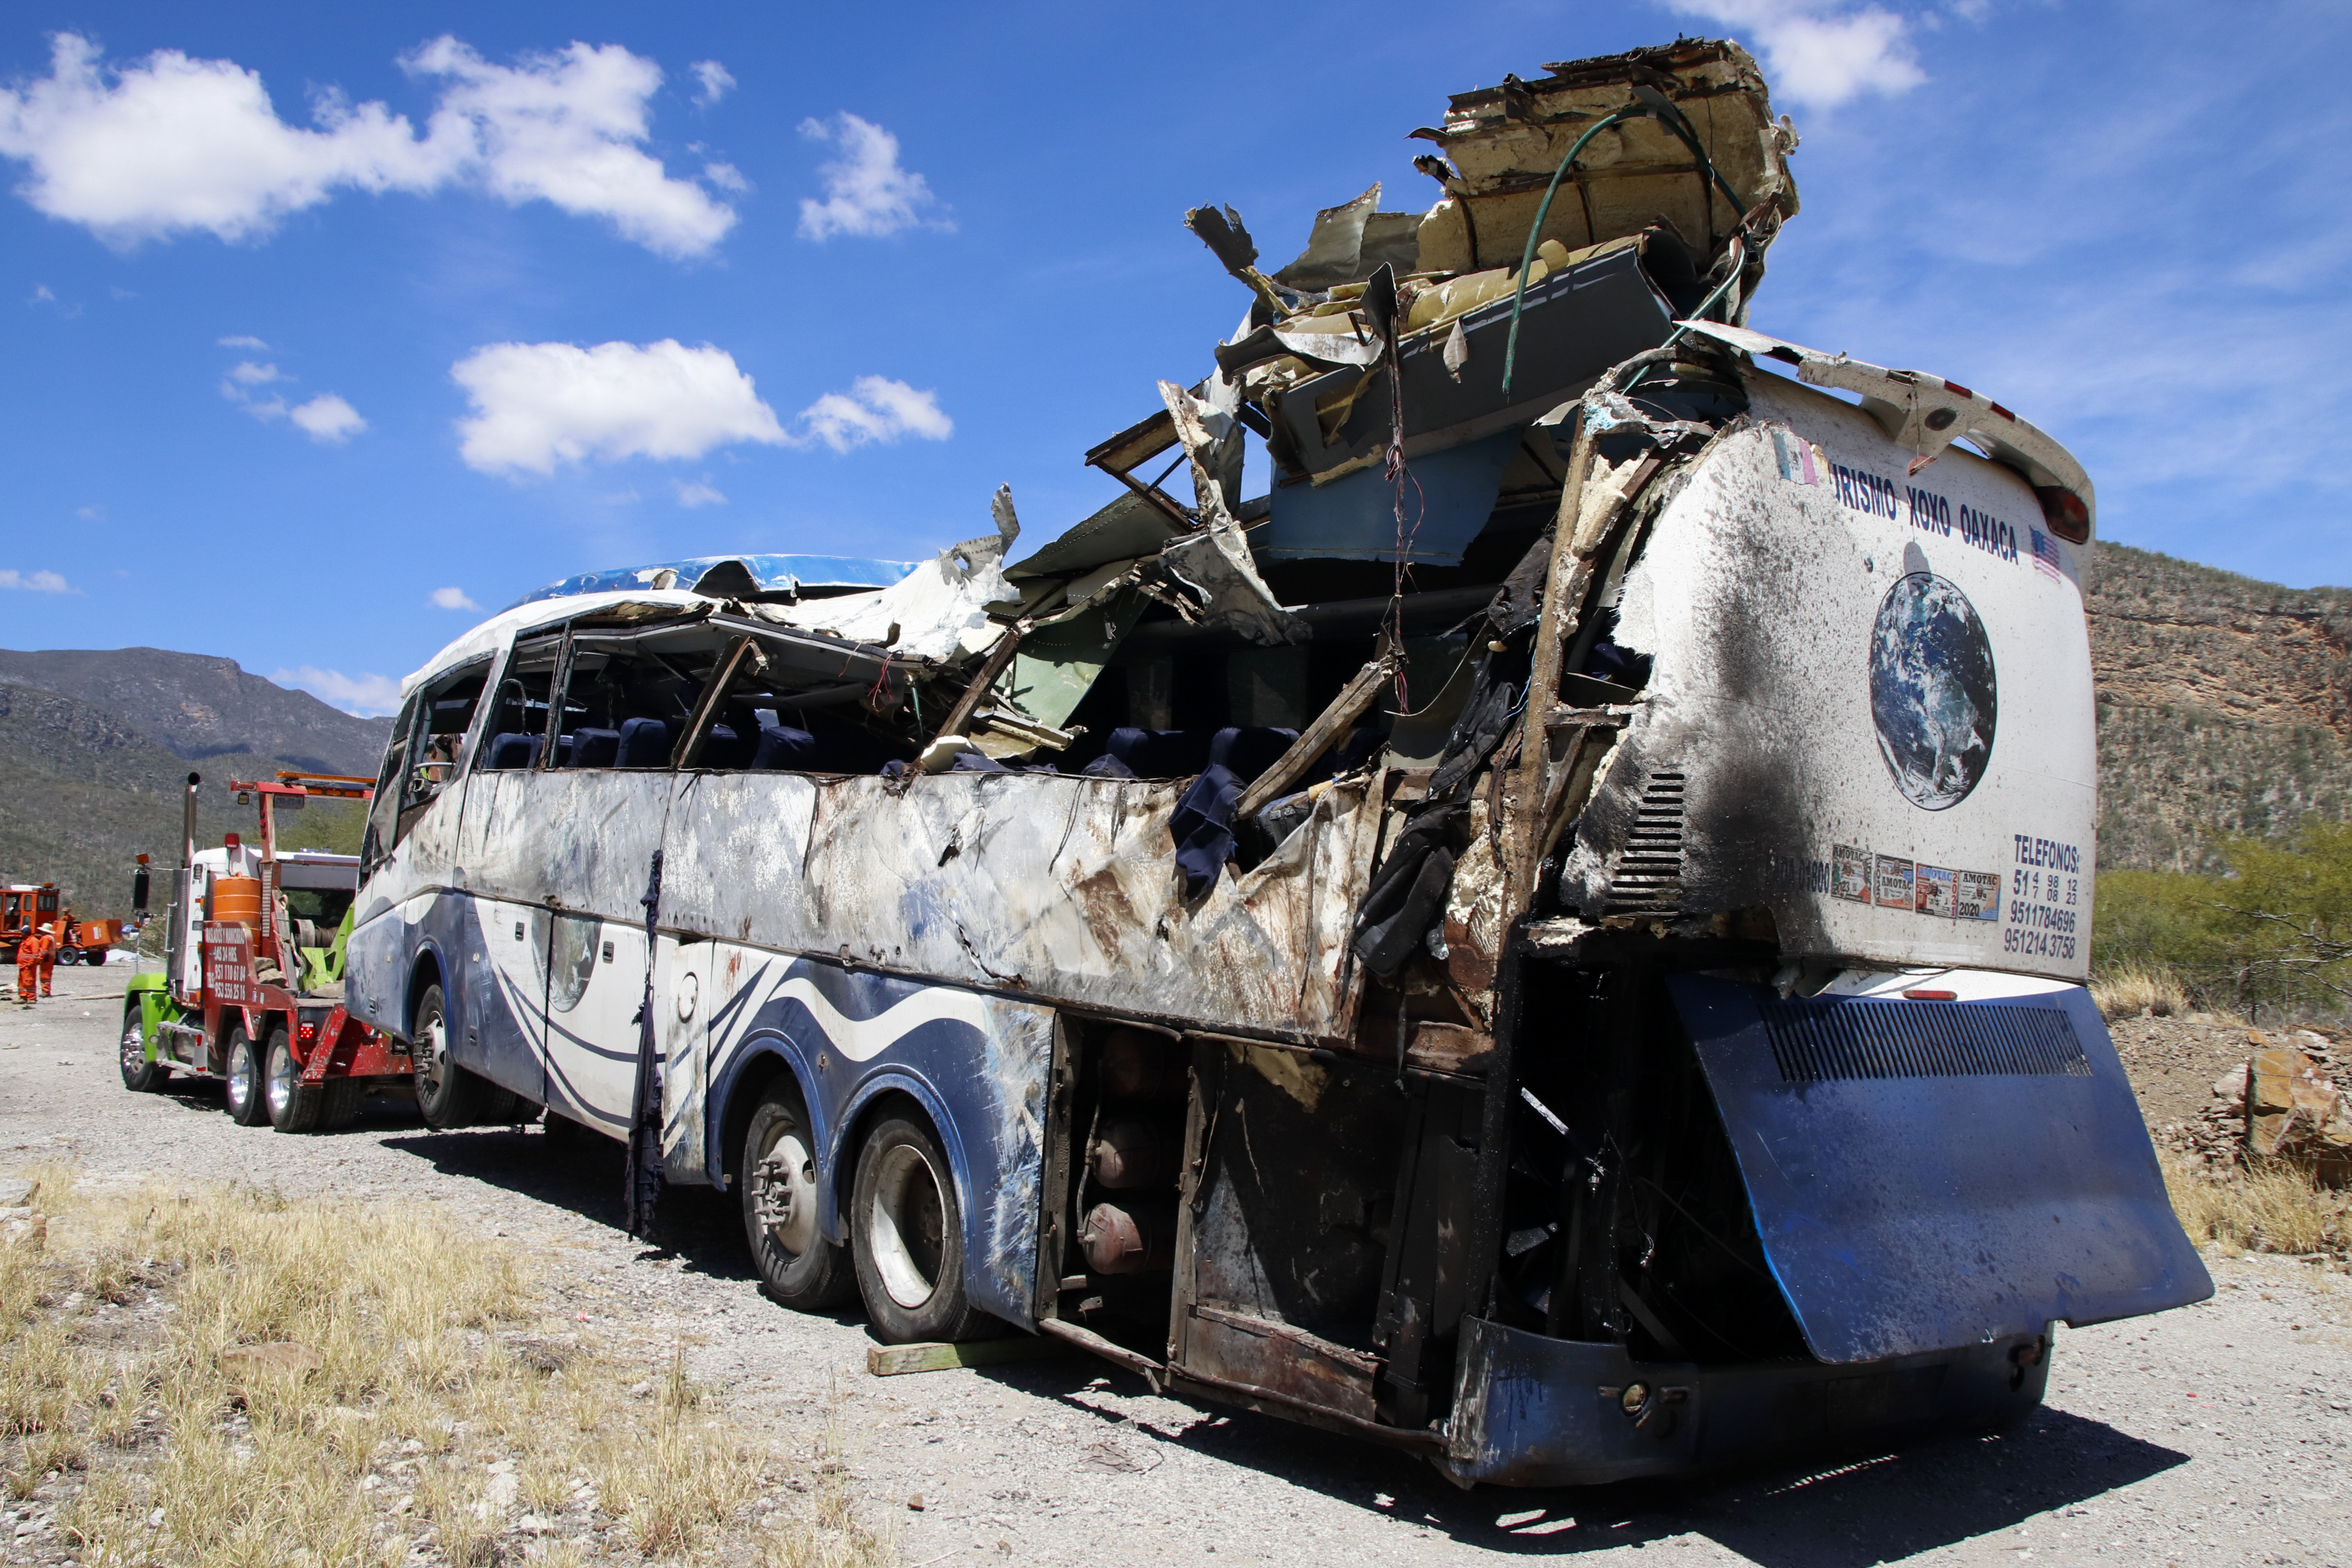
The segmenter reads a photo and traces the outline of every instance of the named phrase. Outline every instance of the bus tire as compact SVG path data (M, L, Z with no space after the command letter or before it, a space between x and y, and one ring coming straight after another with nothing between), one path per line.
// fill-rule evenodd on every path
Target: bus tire
M964 1249L961 1211L950 1166L930 1127L912 1116L890 1114L876 1126L860 1150L854 1185L850 1231L857 1283L874 1331L886 1342L950 1342L974 1337L984 1316L971 1305L963 1283Z
M225 1065L226 1107L235 1124L249 1127L260 1124L267 1117L262 1062L242 1023L231 1026Z
M480 1100L474 1119L478 1124L488 1126L513 1126L525 1120L521 1099L516 1092L484 1081Z
M417 1106L425 1122L438 1131L470 1126L479 1104L482 1080L450 1058L444 993L436 983L427 987L419 1000L413 1026L415 1066L415 1086Z
M171 1069L161 1061L150 1059L147 1054L140 1001L135 996L126 1001L123 1016L123 1029L121 1044L121 1072L125 1088L133 1092L153 1092L159 1090L171 1077Z
M738 1167L740 1197L747 1241L766 1294L785 1307L806 1312L826 1311L844 1304L857 1288L857 1277L845 1248L825 1239L819 1226L814 1139L800 1098L787 1077L772 1084L752 1114Z
M264 1096L271 1126L280 1133L305 1133L316 1130L320 1121L322 1087L302 1082L302 1066L294 1057L284 1028L271 1031L263 1057L265 1066Z

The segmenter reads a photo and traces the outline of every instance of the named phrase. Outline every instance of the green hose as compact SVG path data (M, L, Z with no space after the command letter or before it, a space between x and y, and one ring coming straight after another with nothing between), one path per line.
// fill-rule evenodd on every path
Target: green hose
M1588 129L1574 142L1549 182L1528 235L1518 275L1507 344L1501 390L1507 396L1511 388L1515 368L1516 349L1529 274L1546 219L1559 183L1591 140L1601 131L1630 118L1655 117L1690 149L1712 188L1719 190L1744 223L1748 209L1721 177L1685 118L1661 98L1659 104L1637 103L1612 112ZM1721 297L1727 280L1700 307L1701 313Z

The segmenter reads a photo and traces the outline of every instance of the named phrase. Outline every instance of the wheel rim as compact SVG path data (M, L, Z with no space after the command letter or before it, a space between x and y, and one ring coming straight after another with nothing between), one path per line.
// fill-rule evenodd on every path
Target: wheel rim
M121 1045L121 1067L125 1076L133 1075L146 1065L143 1032L139 1023L135 1020L126 1024Z
M815 1240L815 1175L813 1158L798 1130L787 1126L774 1138L754 1167L754 1214L769 1236L787 1253L798 1258L809 1251Z
M265 1080L268 1109L273 1121L280 1121L285 1118L297 1077L297 1070L290 1052L281 1042L272 1047Z
M420 1043L423 1047L416 1070L419 1091L425 1099L437 1099L444 1072L444 1052L446 1031L443 1018L435 1015L420 1029Z
M232 1112L242 1115L251 1104L255 1088L256 1067L250 1043L241 1039L232 1043L227 1088L227 1099Z
M897 1144L882 1155L867 1229L868 1252L887 1294L900 1308L918 1309L931 1298L943 1251L944 1209L940 1178L922 1152L909 1144Z

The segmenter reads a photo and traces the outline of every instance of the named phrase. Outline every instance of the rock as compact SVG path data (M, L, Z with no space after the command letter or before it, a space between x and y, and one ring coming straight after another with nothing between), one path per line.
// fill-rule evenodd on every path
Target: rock
M34 1183L26 1178L0 1178L0 1208L15 1208L29 1205Z
M22 1247L30 1251L38 1252L44 1249L46 1243L46 1215L26 1205L0 1210L0 1246Z
M2245 1147L2253 1154L2310 1163L2316 1177L2332 1184L2352 1184L2352 1110L2343 1090L2331 1081L2306 1055L2290 1046L2268 1046L2255 1053L2248 1067Z
M2213 1098L2242 1102L2247 1086L2248 1066L2242 1064L2230 1069L2215 1080L2212 1086Z

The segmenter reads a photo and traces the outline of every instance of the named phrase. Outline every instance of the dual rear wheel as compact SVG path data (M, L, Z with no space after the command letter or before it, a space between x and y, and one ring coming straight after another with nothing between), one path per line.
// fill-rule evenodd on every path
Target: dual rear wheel
M853 1290L861 1298L877 1334L887 1342L951 1341L974 1337L988 1318L971 1303L963 1284L963 1226L951 1171L931 1126L912 1105L886 1110L860 1147L852 1188L848 1247L826 1241L819 1222L815 1140L799 1094L788 1077L772 1085L747 1128L739 1173L746 1236L767 1291L783 1305L805 1311L825 1311L845 1304Z

